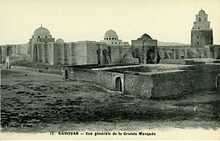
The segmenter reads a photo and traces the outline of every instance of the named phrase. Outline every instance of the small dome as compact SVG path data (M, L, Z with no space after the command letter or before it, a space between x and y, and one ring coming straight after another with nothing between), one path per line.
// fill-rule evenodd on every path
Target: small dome
M107 38L110 39L108 38L112 39L112 38L116 40L118 40L118 36L116 32L114 30L110 29L111 30L106 31L104 37L105 40Z
M56 43L60 44L64 44L64 40L60 38L56 40Z
M151 36L145 33L145 34L142 35L139 39L143 40L144 39L149 39L147 40L152 39Z
M203 15L206 14L204 10L202 8L199 12L199 15Z
M39 37L43 38L47 37L51 37L51 35L48 29L45 28L41 26L42 27L37 28L34 32L34 36L33 34L34 37Z

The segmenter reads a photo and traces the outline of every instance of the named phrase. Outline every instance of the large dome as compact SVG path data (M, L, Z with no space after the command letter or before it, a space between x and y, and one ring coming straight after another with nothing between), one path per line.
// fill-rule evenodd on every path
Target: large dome
M111 39L109 40L118 40L118 36L116 32L114 30L110 29L111 30L106 31L104 37L105 41L107 38L107 40Z
M48 29L45 28L41 26L42 27L37 28L34 32L34 36L33 34L34 37L39 37L43 38L47 37L51 37L51 35Z
M151 40L152 39L151 36L145 33L138 39L141 40Z
M64 40L60 38L56 40L56 43L59 44L64 44Z

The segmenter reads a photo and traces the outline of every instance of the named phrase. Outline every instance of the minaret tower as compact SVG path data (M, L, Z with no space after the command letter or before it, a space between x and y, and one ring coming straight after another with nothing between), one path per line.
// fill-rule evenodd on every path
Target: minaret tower
M202 8L196 16L196 21L193 23L193 27L191 31L191 46L194 47L204 47L206 45L212 45L213 43L213 32L211 27L210 29L210 22L208 20L208 16Z

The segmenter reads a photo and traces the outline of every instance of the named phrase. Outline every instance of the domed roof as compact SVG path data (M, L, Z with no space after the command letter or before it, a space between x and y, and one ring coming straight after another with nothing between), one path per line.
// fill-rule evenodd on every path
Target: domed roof
M114 30L110 29L111 30L106 31L104 36L104 40L106 38L114 38L118 39L118 35L117 34Z
M203 15L206 14L204 10L202 8L199 12L199 15Z
M56 40L56 43L60 44L64 44L64 40L60 38Z
M152 39L151 36L145 33L146 34L144 34L138 39L143 39L141 40L145 39L149 39L147 40Z
M41 26L42 27L37 28L34 32L34 36L36 37L41 36L39 37L51 36L51 35L48 29Z

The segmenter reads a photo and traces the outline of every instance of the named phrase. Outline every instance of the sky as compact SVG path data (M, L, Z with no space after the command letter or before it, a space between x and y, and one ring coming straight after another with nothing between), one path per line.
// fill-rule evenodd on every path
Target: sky
M130 42L132 40L136 39L145 33L149 34L151 37L160 41L186 43L190 44L190 32L196 15L201 8L204 9L209 16L208 19L211 23L211 27L213 28L214 40L214 44L220 44L220 0L58 0L4 0L0 0L0 44L4 44L27 43L36 28L40 27L41 24L49 30L54 38L61 38L65 41L70 42L86 40L97 41L103 40L105 31L112 29L116 31L120 39Z

